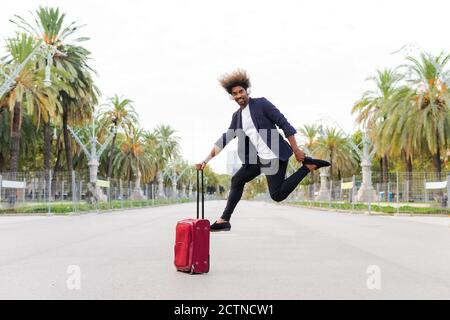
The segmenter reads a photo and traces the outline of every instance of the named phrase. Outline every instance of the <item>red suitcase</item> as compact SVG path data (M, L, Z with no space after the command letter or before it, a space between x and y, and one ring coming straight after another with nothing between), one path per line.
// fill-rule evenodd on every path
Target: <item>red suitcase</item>
M203 170L197 170L197 219L186 219L178 222L176 228L176 236L174 250L174 263L177 270L192 273L205 273L209 272L210 226L209 220L204 219L204 195ZM202 189L202 219L199 219L199 171L201 171Z

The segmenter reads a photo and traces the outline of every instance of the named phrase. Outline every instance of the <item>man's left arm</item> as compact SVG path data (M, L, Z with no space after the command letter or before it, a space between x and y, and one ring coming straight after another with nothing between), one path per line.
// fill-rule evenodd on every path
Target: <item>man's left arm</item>
M297 133L296 129L292 126L290 124L283 114L269 101L265 98L262 98L264 103L264 114L283 131L286 138L290 136L292 136L296 133Z
M271 103L267 99L263 98L265 103L265 107L264 109L266 116L274 122L277 126L283 130L284 134L288 140L296 158L299 161L303 161L305 156L304 152L298 147L295 137L296 132L297 133L296 129L292 126L290 124L283 114Z

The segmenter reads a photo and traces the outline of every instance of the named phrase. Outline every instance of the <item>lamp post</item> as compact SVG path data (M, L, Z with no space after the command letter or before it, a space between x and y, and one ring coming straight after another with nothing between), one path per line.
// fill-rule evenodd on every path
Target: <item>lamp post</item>
M329 171L331 170L328 168L321 168L320 170L319 168L320 174L320 188L318 194L315 199L316 200L329 200L331 192L331 191L328 185L328 180L330 176ZM321 125L320 129L322 135L323 133L323 127ZM330 159L325 159L330 161L332 160ZM341 128L342 132L345 132L342 130Z
M320 170L320 188L317 196L314 200L329 200L330 196L330 189L328 186L328 180L330 176L329 173L329 168L323 168L318 170Z
M165 198L166 196L165 197L164 187L163 174L160 170L157 175L158 184L159 196L161 198Z
M192 168L190 168L189 171L189 176L188 174L189 180L188 178L189 188L189 198L192 198L193 192L193 172L194 172Z
M371 170L371 160L373 156L374 151L371 153L369 153L369 144L370 142L366 132L365 133L362 141L363 145L363 149L362 153L360 152L362 171L362 183L361 187L358 191L357 196L357 201L362 202L372 202L376 201L377 197L376 191L373 187L372 183Z
M347 135L347 141L354 152L358 155L361 160L362 174L362 183L361 187L358 191L357 196L357 201L362 202L371 202L376 201L377 197L376 191L373 187L372 183L371 170L371 162L376 151L374 148L370 153L369 149L370 145L370 139L367 133L367 128L364 127L364 135L362 141L363 150L361 151L359 147L361 145L356 145L352 140L350 136ZM326 183L322 183L322 179L327 179L328 175L322 173L325 170L329 170L329 168L323 168L319 170L321 170L321 192L324 193L323 198L328 199L329 194L325 192L329 189L322 186L327 184ZM345 132L335 121L325 116L322 120L326 119L331 121L333 125L339 128L343 132ZM325 191L322 191L323 187ZM320 197L320 191L319 194Z
M137 171L136 175L135 186L133 191L131 195L131 199L134 200L144 200L145 198L142 190L140 184L142 174L141 174L138 164L137 167Z
M44 85L48 87L52 85L51 78L51 68L53 57L56 53L66 56L62 52L58 51L54 46L46 44L40 39L37 44L32 51L20 64L12 65L8 68L9 72L2 68L4 67L0 65L0 76L3 78L0 84L0 99L12 89L16 83L16 80L20 73L26 66L30 61L40 55L45 56L46 60L45 74ZM16 199L15 194L10 199L11 203L15 203ZM16 173L13 173L14 178Z
M106 139L103 145L98 141L96 136L95 117L93 113L92 120L91 135L87 143L85 144L82 142L77 132L76 132L68 125L68 129L76 141L81 147L85 154L88 159L89 173L89 180L88 189L92 196L93 197L88 197L88 203L95 204L99 201L107 201L107 197L100 188L97 183L97 179L99 163L99 159L102 154L106 149L107 145L111 142L116 131L116 126L110 134ZM101 147L97 150L97 144ZM88 150L88 146L90 143L90 150Z
M40 40L36 46L30 54L25 58L23 62L18 65L14 66L9 74L4 70L0 68L0 73L3 77L3 82L0 87L0 99L13 88L16 82L16 78L25 67L29 61L39 55L45 56L46 61L45 74L44 85L48 87L52 85L51 78L51 66L53 63L53 56L57 53L61 55L65 56L65 54L57 50L54 46L46 44Z
M172 184L172 194L173 196L177 196L176 193L176 187L179 180L184 173L185 171L189 169L189 165L185 168L177 175L176 169L176 165L180 163L176 162L173 162L172 164L168 166L164 172L164 176L165 175L168 177Z

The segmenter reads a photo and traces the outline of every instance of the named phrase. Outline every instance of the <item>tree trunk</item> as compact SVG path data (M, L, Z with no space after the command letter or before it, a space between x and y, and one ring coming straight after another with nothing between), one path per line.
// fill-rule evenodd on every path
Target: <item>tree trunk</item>
M436 179L440 181L441 179L441 175L442 167L441 169L440 150L440 145L439 136L438 132L436 132L437 146L436 152L437 153L433 154L433 164L435 168L436 172Z
M20 103L16 102L13 111L13 117L11 135L11 155L10 170L12 173L12 179L15 179L15 174L18 170L19 157L20 147L20 136L21 116Z
M380 169L380 178L381 188L384 192L384 196L386 197L387 188L385 186L383 175L384 170L383 166L384 167L383 157L381 157L379 161Z
M436 171L436 176L435 176L437 180L440 180L441 178L441 165L440 156L440 152L438 151L437 153L433 155L433 164Z
M60 148L60 134L61 136L60 132L58 135L57 142L57 157L54 168L54 172L60 171L61 169L61 158L62 148Z
M44 123L44 129L43 127L44 135L44 143L43 147L44 159L44 180L46 184L46 188L47 188L49 184L50 174L51 165L50 161L51 151L51 138L50 123L48 123L50 122Z
M383 182L386 183L388 182L388 171L389 167L388 163L388 159L387 155L384 155L382 159L383 165Z
M382 164L381 168L382 180L381 179L384 189L384 196L385 194L387 198L385 199L388 199L388 181L388 159L387 155L383 155L383 156L381 159L381 164Z
M330 168L329 172L330 176L330 181L332 180L333 174L333 166L328 167ZM333 151L330 151L330 162L332 162L333 156Z
M15 180L18 169L20 150L21 116L21 112L20 105L17 101L13 110L13 114L11 136L10 144L11 150L10 169L11 173L10 178L11 180ZM9 197L9 202L11 205L15 204L17 196L17 190L12 189L14 190L10 190L8 197Z
M410 189L411 191L413 187L412 170L413 170L412 164L412 160L410 155L406 155L406 152L404 155L405 159L406 169L406 180L407 186L406 193L406 197L405 199L409 200L410 193Z
M117 134L114 134L114 136L112 142L110 151L108 160L107 173L107 178L110 178L112 173L112 163L113 153L115 145L116 138Z
M410 156L407 156L406 159L406 167L408 180L411 180L412 178L412 172L413 168L412 164L412 160Z
M74 178L74 175L72 174L73 170L73 166L71 152L71 141L68 129L68 115L66 110L64 110L63 113L63 131L65 146L66 161L67 163L68 174L70 178L71 184L71 189L75 187L76 186ZM67 195L70 196L70 194ZM76 190L71 190L74 191Z
M43 126L44 132L44 143L43 147L44 155L44 169L46 173L47 176L51 168L51 132L50 123L48 122L49 123L44 123L44 128Z
M1 152L0 155L0 172L4 171L5 162L5 158L3 154Z
M68 129L68 118L67 111L63 111L63 130L65 149L66 161L67 169L70 175L73 170L73 166L71 152L71 142L70 135Z

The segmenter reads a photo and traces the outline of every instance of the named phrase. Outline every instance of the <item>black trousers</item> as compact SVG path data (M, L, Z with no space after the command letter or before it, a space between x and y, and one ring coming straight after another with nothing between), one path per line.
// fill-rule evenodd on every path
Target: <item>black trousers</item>
M273 200L279 202L287 198L289 195L310 171L307 167L303 166L289 177L285 178L288 162L275 159L278 163L278 170L273 174L266 174L267 181L270 195ZM242 196L245 184L249 182L261 174L261 168L264 167L264 160L261 161L258 156L257 164L243 164L241 168L234 174L231 180L231 187L226 207L221 217L223 219L229 221L234 210L237 204L240 200Z

